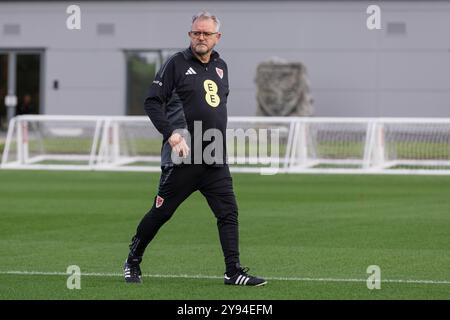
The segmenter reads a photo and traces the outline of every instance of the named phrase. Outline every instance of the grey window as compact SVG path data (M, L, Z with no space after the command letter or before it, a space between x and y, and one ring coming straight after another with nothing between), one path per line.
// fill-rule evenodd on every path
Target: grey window
M162 65L170 56L176 52L181 51L181 49L172 49L165 50L131 51L126 51L127 71L127 96L126 115L144 115L143 104L147 94L150 85L154 79L156 73Z

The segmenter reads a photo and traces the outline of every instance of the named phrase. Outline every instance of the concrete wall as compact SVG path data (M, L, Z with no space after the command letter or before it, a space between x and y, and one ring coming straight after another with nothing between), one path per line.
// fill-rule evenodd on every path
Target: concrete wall
M309 72L314 100L315 116L417 116L450 117L450 3L439 1L404 1L376 2L381 8L382 30L368 30L366 26L366 8L371 2L342 1L230 2L212 1L138 2L79 2L82 12L82 30L69 31L65 26L67 6L74 2L0 2L0 49L17 48L45 48L44 84L45 88L44 109L46 114L97 114L120 115L125 113L126 81L125 49L164 49L183 48L188 46L187 34L192 14L203 8L215 13L221 18L223 37L217 49L229 64L231 88L229 107L229 115L254 115L256 111L256 89L254 79L258 63L274 57L305 63ZM114 23L114 35L97 35L97 23ZM388 26L391 22L405 24L405 34L388 34ZM20 35L4 35L3 29L4 24L20 24ZM59 80L60 90L53 89L53 80Z

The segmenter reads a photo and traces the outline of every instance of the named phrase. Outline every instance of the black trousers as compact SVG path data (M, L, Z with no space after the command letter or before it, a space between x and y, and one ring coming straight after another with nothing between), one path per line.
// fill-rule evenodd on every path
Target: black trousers
M146 248L155 236L162 225L169 220L179 205L195 191L200 191L207 201L216 218L227 273L231 273L239 262L238 210L232 184L232 178L228 166L218 167L203 165L186 165L163 168L160 180L158 193L150 210L143 218L140 223L130 245L129 261L135 258L140 262Z

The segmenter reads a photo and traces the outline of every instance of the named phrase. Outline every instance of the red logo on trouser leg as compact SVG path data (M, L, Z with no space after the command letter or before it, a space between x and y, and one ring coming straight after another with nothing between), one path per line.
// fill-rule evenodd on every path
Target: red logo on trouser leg
M158 195L156 198L155 204L157 209L158 208L161 207L164 201L164 199Z

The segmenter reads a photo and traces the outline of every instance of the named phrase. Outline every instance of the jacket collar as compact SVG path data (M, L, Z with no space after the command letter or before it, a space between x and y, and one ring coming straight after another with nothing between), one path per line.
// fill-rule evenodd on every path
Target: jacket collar
M184 56L187 60L194 60L199 62L202 63L194 54L192 51L191 47L190 46L182 52ZM210 62L213 61L217 60L219 57L220 56L217 51L213 50L210 57Z

